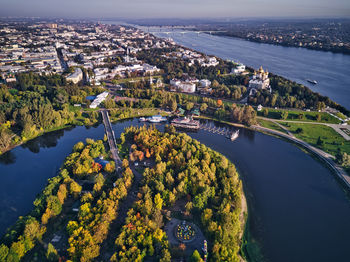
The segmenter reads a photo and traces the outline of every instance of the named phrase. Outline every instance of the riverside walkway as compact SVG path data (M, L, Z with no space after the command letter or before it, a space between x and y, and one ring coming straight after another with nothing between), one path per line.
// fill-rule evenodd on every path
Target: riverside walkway
M117 171L118 167L121 167L122 162L118 154L118 151L116 143L115 135L111 125L110 119L107 110L102 110L101 113L103 119L103 123L105 128L105 130L110 148L110 150L112 154L112 158L113 158L115 162L116 169Z

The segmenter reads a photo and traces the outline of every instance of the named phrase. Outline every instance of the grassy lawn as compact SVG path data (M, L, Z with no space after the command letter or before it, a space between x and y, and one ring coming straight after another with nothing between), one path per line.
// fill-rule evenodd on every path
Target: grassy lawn
M344 152L350 153L350 141L346 141L343 137L330 127L323 125L302 124L294 123L281 123L289 129L298 138L333 155L336 155L338 148L339 148ZM317 145L318 136L322 139L324 145ZM303 129L302 132L298 133L295 131L299 128Z
M286 120L299 121L309 121L311 122L316 120L317 113L321 115L321 120L320 122L328 123L332 123L337 124L341 122L336 118L324 112L310 112L294 110L274 109L268 108L269 113L267 117L270 118L280 120L280 113L284 111L288 111L288 116ZM263 116L263 111L259 111L261 112L258 112L258 116ZM301 114L303 114L303 118L301 120L297 117Z
M258 119L258 122L260 126L271 129L285 133L287 133L286 131L276 124L271 121L260 119Z

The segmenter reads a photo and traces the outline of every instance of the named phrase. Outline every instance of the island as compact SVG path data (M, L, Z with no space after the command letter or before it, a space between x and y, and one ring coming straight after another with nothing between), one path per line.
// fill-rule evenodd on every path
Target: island
M72 153L67 157L57 176L50 179L40 195L34 200L34 209L26 216L20 218L7 232L1 241L0 250L1 261L58 261L64 259L71 261L165 261L184 258L193 261L239 261L242 257L241 246L247 211L241 180L234 165L224 156L214 151L183 133L177 133L172 126L165 126L165 132L161 132L153 126L134 127L129 126L117 141L122 163L117 169L108 148L107 138L100 140L87 139L74 145Z

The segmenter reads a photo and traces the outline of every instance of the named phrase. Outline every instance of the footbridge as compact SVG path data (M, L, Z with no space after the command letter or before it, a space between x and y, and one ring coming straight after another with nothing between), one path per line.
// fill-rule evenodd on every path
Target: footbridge
M115 135L110 121L109 115L107 110L102 110L101 112L104 126L105 128L105 132L107 136L108 142L110 148L111 154L112 152L112 157L115 162L116 170L117 170L121 167L122 163L122 162L118 154L118 152Z

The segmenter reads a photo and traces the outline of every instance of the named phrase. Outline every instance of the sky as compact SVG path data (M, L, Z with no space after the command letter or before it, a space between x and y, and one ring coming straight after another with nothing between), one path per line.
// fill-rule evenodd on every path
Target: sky
M74 18L183 18L198 18L243 17L350 17L350 0L0 0L0 17L15 16L30 16L51 17Z

